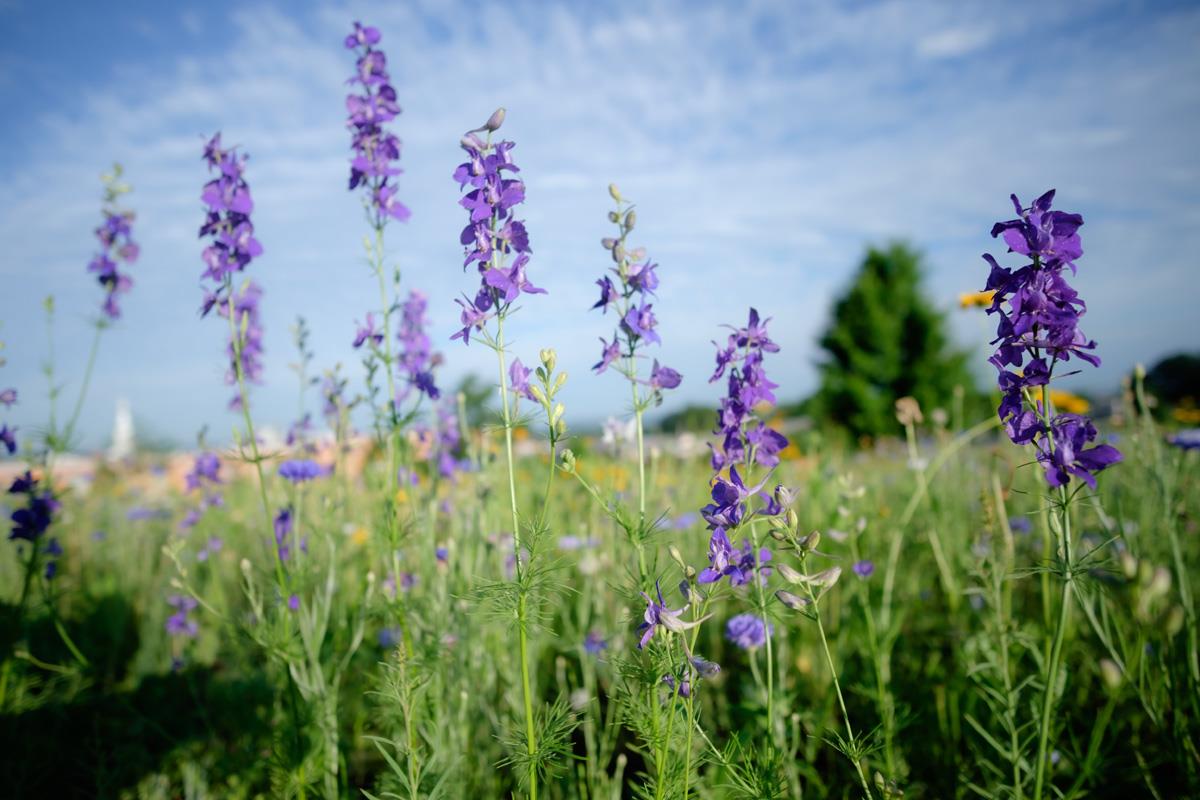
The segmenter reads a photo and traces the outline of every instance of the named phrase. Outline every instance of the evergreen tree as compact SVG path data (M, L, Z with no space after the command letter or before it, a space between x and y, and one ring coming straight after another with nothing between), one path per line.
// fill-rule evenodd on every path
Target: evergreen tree
M815 399L816 411L857 436L891 434L900 430L894 414L894 401L907 395L916 398L926 412L936 407L951 408L955 387L962 386L967 400L974 403L979 396L966 366L966 355L950 348L943 318L921 294L921 255L899 242L884 249L870 248L852 286L835 304L830 326L819 342L827 357L820 366L821 386Z

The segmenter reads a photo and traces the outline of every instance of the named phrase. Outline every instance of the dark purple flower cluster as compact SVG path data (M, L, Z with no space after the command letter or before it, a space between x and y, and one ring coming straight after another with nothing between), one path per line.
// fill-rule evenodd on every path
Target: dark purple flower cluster
M399 138L383 127L401 113L395 89L391 86L385 53L375 47L381 40L379 29L354 22L354 31L345 38L345 47L357 55L355 75L346 82L362 91L347 95L346 102L348 114L347 126L352 133L353 155L349 183L350 191L365 185L374 218L375 228L382 228L388 217L405 222L411 215L410 210L396 198L397 187L388 180L403 172L394 164L400 159L401 145Z
M132 237L132 224L135 218L134 212L104 208L104 222L96 229L95 234L102 248L89 263L88 271L97 275L98 282L105 291L103 310L109 319L117 319L121 314L117 299L119 295L127 293L133 286L132 278L120 271L120 264L133 264L139 255L139 247Z
M209 243L202 255L206 268L201 276L212 283L206 287L200 315L205 316L215 308L220 316L228 320L233 313L233 326L237 332L231 339L227 349L231 365L226 377L227 384L236 385L239 372L246 381L260 382L262 370L262 331L258 309L262 291L254 282L248 281L235 291L233 274L243 271L253 258L261 255L263 249L255 237L250 215L253 209L250 189L243 176L247 157L236 152L236 148L223 149L218 132L204 147L204 158L210 170L220 173L204 186L201 199L206 204L206 219L199 231L200 238L209 238ZM231 399L231 409L240 407L240 394Z
M397 367L407 384L398 392L397 403L413 388L435 401L441 394L434 381L433 369L442 363L442 354L433 351L430 338L425 332L427 323L426 314L428 304L426 296L421 291L411 290L407 299L401 306L400 322L397 334L399 349L397 356Z
M223 499L217 488L222 484L220 476L220 461L217 455L211 452L202 452L195 457L192 468L185 477L186 490L190 493L200 493L202 498L199 504L187 512L180 525L186 531L196 525L208 509L223 505Z
M9 536L9 540L24 540L32 543L40 539L53 522L55 514L61 506L50 490L41 488L40 482L29 470L17 477L10 486L7 494L24 497L24 506L10 513L12 526Z
M469 220L459 237L465 253L464 268L474 263L481 277L481 285L474 299L455 300L461 307L462 329L451 338L469 343L471 329L481 330L488 319L508 308L522 294L546 294L544 290L529 282L526 271L531 251L528 235L524 222L515 218L515 207L525 200L525 185L515 174L520 171L510 155L515 144L507 139L492 143L492 135L504 121L504 109L498 109L484 126L466 133L460 143L469 159L457 167L453 175L461 189L470 187L459 203L469 214ZM486 132L486 140L477 136L479 132ZM515 258L508 264L508 257L515 254Z
M1050 487L1065 486L1073 475L1094 488L1096 473L1121 460L1121 453L1108 444L1090 446L1097 436L1096 428L1086 416L1064 413L1053 416L1043 399L1057 364L1076 357L1095 366L1101 362L1092 352L1097 345L1079 330L1079 320L1087 308L1064 276L1067 266L1075 274L1075 261L1083 255L1078 229L1084 222L1080 215L1050 210L1055 192L1051 189L1025 208L1014 194L1011 198L1018 218L993 225L992 237L1002 237L1010 251L1028 257L1031 262L1015 270L1000 266L990 253L983 256L992 268L985 288L995 293L988 313L998 315L996 352L989 360L999 371L998 385L1004 394L998 412L1011 440L1017 444L1033 444Z
M273 525L277 552L279 560L285 562L290 559L294 551L296 536L294 531L295 523L294 513L291 507L287 507L280 510L275 517ZM301 552L307 553L307 538L299 540L299 548Z
M186 595L173 595L168 598L168 602L175 611L166 619L165 628L169 635L176 637L193 638L198 635L198 625L189 615L197 608L198 602L194 597Z

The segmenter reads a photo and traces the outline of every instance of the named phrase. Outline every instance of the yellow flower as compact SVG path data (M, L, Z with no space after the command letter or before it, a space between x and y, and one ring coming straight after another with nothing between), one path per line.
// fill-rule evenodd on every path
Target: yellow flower
M981 291L983 292L964 293L959 295L960 308L982 307L986 307L991 304L995 293L994 291Z
M358 545L366 544L369 534L368 530L363 526L360 525L353 530L350 537L353 544Z
M1049 391L1051 403L1058 411L1075 414L1084 414L1088 412L1090 408L1090 402L1084 398L1066 391L1053 389Z
M1172 415L1176 421L1186 424L1200 424L1200 408L1188 407L1178 407L1173 410Z

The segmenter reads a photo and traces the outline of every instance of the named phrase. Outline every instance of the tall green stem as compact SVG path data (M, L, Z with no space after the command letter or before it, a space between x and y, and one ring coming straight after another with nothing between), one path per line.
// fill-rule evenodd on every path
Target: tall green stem
M92 374L98 351L98 347L101 334L105 326L103 322L97 320L79 393L70 418L64 429L59 446L64 448L68 446L72 437L88 391Z
M1068 624L1073 584L1073 567L1071 553L1071 530L1068 495L1065 487L1060 487L1060 546L1063 557L1064 577L1058 618L1054 633L1045 683L1039 731L1039 741L1035 775L1034 800L1042 800L1045 781L1046 764L1048 760L1052 725L1051 718L1055 704L1059 669L1061 665L1063 645Z
M505 443L510 505L512 517L515 567L518 584L522 582L522 551L515 483L512 424L504 346L504 314L498 314L495 348L498 360L500 389L505 437ZM536 764L533 757L537 748L533 709L528 651L527 616L526 597L523 586L519 586L517 613L519 640L519 651L527 744L527 753L530 757L529 772L530 799L536 800L538 788Z

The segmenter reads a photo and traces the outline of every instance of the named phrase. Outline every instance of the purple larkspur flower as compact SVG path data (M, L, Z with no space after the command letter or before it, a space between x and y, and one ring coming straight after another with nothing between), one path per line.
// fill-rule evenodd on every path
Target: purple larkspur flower
M875 567L874 563L869 560L861 560L854 563L852 567L854 573L861 579L867 579L874 573Z
M603 346L600 361L593 365L592 369L596 371L598 374L604 372L609 366L620 358L621 352L619 340L615 337L610 345L602 336L600 340Z
M17 390L14 388L9 388L0 391L0 404L2 404L9 408L17 402Z
M281 462L278 468L278 475L294 484L302 483L326 476L331 472L330 468L308 459L298 459Z
M510 366L509 373L509 385L510 391L519 396L530 400L534 399L529 382L532 370L524 366L519 358L514 358Z
M1075 275L1077 261L1083 253L1078 229L1083 225L1083 216L1050 209L1056 191L1049 190L1025 208L1014 194L1011 198L1018 218L994 224L991 235L1001 237L1011 252L1028 257L1030 263L1015 269L1002 267L990 253L983 256L991 268L985 289L995 293L987 313L998 316L996 351L989 360L998 370L998 384L1003 396L997 412L1012 442L1033 445L1049 486L1062 487L1074 477L1095 488L1095 474L1122 460L1120 452L1109 444L1093 444L1099 434L1089 418L1065 412L1051 417L1052 409L1042 406L1056 366L1076 358L1098 367L1100 360L1093 352L1097 344L1084 335L1078 325L1087 307L1067 280L1066 267Z
M546 294L545 290L534 285L526 275L531 251L528 232L523 221L515 218L515 207L525 201L525 184L515 175L520 171L512 158L513 142L506 140L492 142L492 135L502 124L505 112L499 108L483 127L465 133L459 143L468 159L456 168L453 177L465 193L458 203L468 212L469 218L460 235L460 243L464 248L464 268L474 264L480 277L480 287L474 300L455 300L462 308L463 329L451 337L469 343L471 329L482 330L484 323L493 315L506 313L522 294ZM476 134L486 131L486 139Z
M198 604L196 598L186 595L173 595L168 598L169 605L175 610L167 619L165 625L165 629L171 636L193 638L198 635L198 624L190 618L190 613L197 608Z
M376 48L382 38L378 29L355 22L353 32L345 38L345 46L356 54L356 72L346 82L356 90L346 96L347 127L350 131L353 154L350 164L349 190L353 191L362 187L375 229L382 229L388 220L407 221L411 216L411 210L399 200L395 179L402 171L397 165L401 155L401 140L385 127L401 113L396 92L390 81L385 53Z
M9 427L6 423L0 426L0 442L4 447L9 455L13 454L17 451L16 431L19 429L15 427Z
M657 601L644 592L641 593L647 604L643 622L639 626L637 630L641 635L637 649L643 649L660 627L668 632L681 633L698 625L700 621L688 622L680 618L687 606L674 610L667 607L660 586L656 580L656 589Z
M701 571L697 577L698 583L705 584L714 583L728 576L731 586L739 586L751 583L757 573L759 581L765 585L767 578L771 573L771 568L763 565L773 557L768 548L758 548L757 557L752 543L748 540L743 541L741 548L734 548L723 528L717 527L710 536L709 556L710 566Z
M356 335L351 345L356 349L360 348L365 343L369 342L376 347L382 345L384 337L383 333L375 327L374 313L367 312L366 317L366 324L358 324Z
M255 236L250 216L253 206L250 189L244 177L247 156L237 154L237 148L224 149L218 132L205 146L204 157L210 171L217 174L203 188L201 198L206 207L205 220L199 231L200 238L209 240L201 256L206 267L201 278L207 282L200 315L205 316L215 308L221 317L232 322L231 338L227 348L230 367L226 374L226 384L235 385L239 374L247 381L254 383L261 381L263 332L258 309L263 291L249 280L235 288L233 279L264 251ZM230 408L240 408L241 398L239 393L230 403Z
M608 643L601 633L594 630L590 630L584 640L583 645L585 652L593 656L599 656L608 647Z
M753 650L765 644L767 636L773 635L773 625L766 625L762 619L752 614L747 613L735 616L728 620L725 633L728 640L743 650Z
M669 367L662 365L656 360L654 360L649 380L647 383L653 390L672 389L676 388L681 384L682 378L679 372Z
M293 528L293 517L291 508L284 508L279 511L274 519L273 526L278 556L281 561L288 561L292 552L291 543Z
M1193 428L1179 431L1167 437L1167 441L1172 445L1183 450L1193 450L1200 449L1200 428Z
M667 685L668 689L677 694L683 698L687 698L691 696L691 684L689 680L684 679L677 682L675 676L671 675L666 675L662 677L662 682ZM678 683L678 689L675 688Z
M644 339L648 342L661 343L661 338L655 329L657 325L657 319L653 312L653 304L643 303L640 305L631 307L622 319L621 327L629 335L634 338Z
M218 485L222 483L220 476L220 461L218 456L211 452L202 452L195 457L192 468L185 477L186 491L194 491L202 488L207 484Z
M117 297L130 291L133 285L132 277L121 271L123 265L131 265L137 260L140 250L139 245L132 239L132 225L135 219L134 212L117 209L115 203L120 194L129 190L127 186L115 187L112 176L105 176L106 193L103 211L103 223L94 231L101 248L88 264L88 271L96 275L98 282L105 292L102 310L109 319L118 319L121 313Z
M404 380L404 388L398 391L400 401L412 388L436 401L441 395L433 379L433 369L442 363L442 355L433 350L431 341L425 331L427 324L426 313L428 304L426 295L414 289L402 305L397 335L399 346L397 354L397 368Z
M448 549L444 546L438 546L435 550L435 555L436 559L440 564L444 564L448 563L449 555Z

